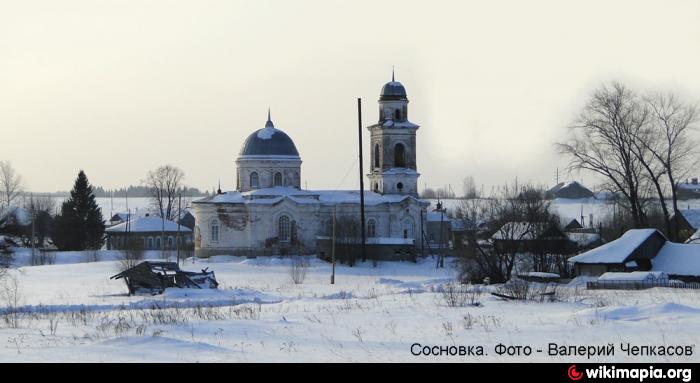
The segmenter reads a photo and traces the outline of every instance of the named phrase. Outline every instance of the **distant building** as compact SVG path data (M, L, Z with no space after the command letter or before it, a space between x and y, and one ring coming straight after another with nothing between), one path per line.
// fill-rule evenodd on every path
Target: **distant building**
M697 176L693 178L682 183L678 184L677 191L678 197L681 199L689 199L700 198L700 183Z
M107 228L105 231L107 238L107 249L123 250L127 245L129 240L135 238L143 245L143 249L148 250L160 250L163 243L166 250L174 250L177 248L178 226L176 222L167 220L163 221L160 217L150 216L138 217L114 226ZM181 224L179 228L180 245L180 249L184 250L192 247L193 241L192 234L192 230Z
M511 249L526 252L566 254L573 250L567 235L554 225L549 223L513 222L507 222L497 231L491 236L494 246L504 250Z
M594 193L590 190L576 181L570 181L566 182L562 182L550 189L545 193L546 198L551 199L561 198L572 199L577 199L590 198L594 197Z
M131 215L127 212L123 212L121 213L115 213L110 219L107 226L112 226L120 224L125 222L129 219L129 215Z

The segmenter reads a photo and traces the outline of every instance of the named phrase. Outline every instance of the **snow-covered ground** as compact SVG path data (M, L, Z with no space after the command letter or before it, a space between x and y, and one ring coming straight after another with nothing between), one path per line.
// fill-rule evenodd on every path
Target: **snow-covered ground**
M337 361L341 362L414 361L587 361L586 357L548 357L548 343L566 346L615 344L615 356L593 357L593 361L697 361L697 357L628 357L619 348L621 343L642 346L685 346L700 343L700 290L656 289L641 291L587 291L580 287L559 287L556 302L503 301L487 293L478 296L479 306L449 307L440 291L444 285L455 280L454 268L437 269L430 257L415 264L408 262L337 266L336 285L329 285L331 266L312 258L304 284L294 285L289 274L290 260L272 257L251 259L223 256L207 260L187 259L184 270L213 269L221 285L218 290L168 289L164 295L127 296L124 282L109 279L117 270L116 260L74 264L85 258L78 254L58 254L54 265L18 267L9 273L19 284L17 306L23 310L14 327L12 314L0 318L0 361L140 362L153 361L189 361L224 362L247 361ZM411 351L416 342L422 346L483 346L486 356L414 356ZM501 343L533 347L532 356L511 357L497 355L494 348ZM0 313L8 314L8 300L0 301ZM114 254L101 253L100 259L114 259Z

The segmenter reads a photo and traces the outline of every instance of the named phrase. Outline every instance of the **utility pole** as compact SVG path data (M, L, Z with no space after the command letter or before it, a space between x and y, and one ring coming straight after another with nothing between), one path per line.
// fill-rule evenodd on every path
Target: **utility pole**
M335 204L333 209L332 216L332 244L331 242L332 247L331 251L332 259L332 267L331 284L335 284L335 264L336 266L335 257L335 249L336 227L336 207Z
M358 129L359 151L359 161L360 183L360 197L361 231L362 244L361 245L361 257L363 262L367 261L366 260L366 248L365 244L366 242L365 221L364 200L363 159L362 148L363 144L362 139L362 121L361 102L361 98L357 98L358 108Z
M177 226L176 245L177 253L176 251L177 261L178 266L180 263L180 221L182 216L181 215L181 194L178 194L178 213Z

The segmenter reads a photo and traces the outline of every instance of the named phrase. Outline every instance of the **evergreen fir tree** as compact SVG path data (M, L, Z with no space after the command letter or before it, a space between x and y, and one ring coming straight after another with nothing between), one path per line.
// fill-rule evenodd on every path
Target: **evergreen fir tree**
M97 249L101 248L104 242L104 236L105 226L101 210L96 201L93 189L84 173L81 169L70 193L70 198L62 204L61 214L57 216L54 222L54 228L52 238L55 245L61 250L74 250Z

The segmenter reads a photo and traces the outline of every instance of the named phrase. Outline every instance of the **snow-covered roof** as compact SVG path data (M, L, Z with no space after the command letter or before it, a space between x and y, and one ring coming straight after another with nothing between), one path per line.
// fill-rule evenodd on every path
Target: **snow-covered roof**
M570 258L569 262L592 264L601 263L624 263L627 258L641 245L650 237L659 231L655 229L633 229L626 232L622 237L579 255Z
M668 274L662 271L636 271L632 272L607 272L601 275L597 280L612 281L651 281L659 279L668 279Z
M667 242L658 253L656 257L652 259L652 269L665 272L672 275L700 276L700 245L692 244L684 244Z
M560 278L560 275L555 273L539 272L524 272L522 273L518 273L519 278L520 277L530 277L548 279L556 279Z
M107 228L106 232L114 233L125 232L127 231L127 224L129 224L128 231L134 233L139 232L162 232L164 223L164 232L177 232L179 226L175 222L167 220L163 221L160 217L152 216L144 217L135 218L128 222L123 223ZM190 232L190 229L180 224L180 232Z
M682 183L678 185L678 188L681 189L689 190L700 191L700 183L689 183L685 182L687 183Z
M680 212L687 222L695 229L700 229L700 209L686 209L684 210L680 210Z
M428 211L426 214L426 221L431 222L448 222L452 219L448 217L448 216L446 212L434 211Z
M699 229L685 242L688 244L699 244L700 246L700 229Z
M576 181L568 181L559 183L545 193L555 198L570 198L574 199L579 198L589 198L594 196L593 192L578 182Z
M578 246L583 247L588 246L601 239L600 234L596 233L574 232L567 232L566 234L569 239L577 244Z
M251 190L246 192L231 191L193 201L194 204L201 203L244 204L276 204L287 198L299 204L339 204L343 203L354 204L359 204L360 200L360 192L356 190L306 190L289 187L274 187ZM397 203L409 199L417 199L409 195L391 194L381 194L365 190L364 195L365 204L370 206L386 203Z

